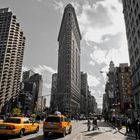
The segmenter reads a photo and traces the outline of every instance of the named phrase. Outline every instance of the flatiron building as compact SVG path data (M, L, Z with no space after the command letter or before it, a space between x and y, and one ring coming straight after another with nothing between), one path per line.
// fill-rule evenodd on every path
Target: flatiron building
M67 114L72 114L79 113L80 109L80 87L81 83L80 76L80 46L81 34L80 32L78 23L74 7L70 4L68 4L65 8L58 37L59 46L58 55L58 68L57 87L57 101L56 105L61 112Z

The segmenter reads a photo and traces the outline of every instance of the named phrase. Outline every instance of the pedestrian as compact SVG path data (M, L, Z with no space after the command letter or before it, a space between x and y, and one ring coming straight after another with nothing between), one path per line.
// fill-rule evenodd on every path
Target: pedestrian
M40 115L38 114L35 119L36 119L36 120L39 124L40 120Z
M132 121L130 117L128 117L126 121L126 134L130 132L132 132Z
M129 132L132 132L132 121L130 117L129 117L127 121L128 121L127 124L128 122L128 126Z
M92 129L94 132L95 128L95 121L93 117L92 122L93 127Z
M139 118L135 118L137 119L134 119L133 123L133 127L135 132L135 135L136 139L140 139L139 126L140 121Z
M118 130L120 130L122 126L121 127L121 122L120 118L117 118L117 123L116 121Z
M94 118L94 122L95 126L99 129L98 125L97 118Z
M88 131L90 131L91 121L90 123L90 118L88 118L87 127L88 127Z

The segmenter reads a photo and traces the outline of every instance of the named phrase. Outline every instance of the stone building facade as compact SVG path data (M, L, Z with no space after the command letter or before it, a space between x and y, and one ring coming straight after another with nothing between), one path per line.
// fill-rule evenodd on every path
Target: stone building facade
M73 113L73 114L81 112L80 111L80 87L81 83L80 76L80 46L81 34L79 28L78 22L76 16L76 14L74 8L71 4L68 4L65 8L63 16L59 33L58 38L59 45L58 56L58 70L57 89L57 93L59 97L58 104L58 109L63 113Z
M140 1L138 0L122 0L123 6L123 10L125 22L126 28L126 32L128 44L129 55L131 71L132 71L131 77L132 85L132 94L134 98L135 108L135 112L139 114L140 116L140 44L139 46L140 42Z

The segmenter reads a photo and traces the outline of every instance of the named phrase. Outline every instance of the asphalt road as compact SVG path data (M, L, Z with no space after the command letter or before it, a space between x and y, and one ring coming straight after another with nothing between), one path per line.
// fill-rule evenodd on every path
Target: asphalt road
M99 127L100 128L93 131L87 131L87 126L86 122L88 121L77 121L79 122L73 121L72 123L73 127L72 132L71 134L65 136L64 138L59 135L54 135L50 134L46 139L43 135L42 126L42 124L40 130L37 134L29 134L25 136L22 138L15 137L11 136L4 136L0 137L0 140L133 140L133 138L125 136L119 133L118 131L111 127L109 125L102 121L100 122L98 122Z

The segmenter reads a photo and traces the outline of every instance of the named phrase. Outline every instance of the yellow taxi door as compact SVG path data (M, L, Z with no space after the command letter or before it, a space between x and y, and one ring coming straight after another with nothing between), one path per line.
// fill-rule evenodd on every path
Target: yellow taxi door
M64 118L64 125L66 129L66 133L67 132L69 131L68 120L67 118Z
M31 130L32 132L36 130L37 126L37 123L32 122L30 123L31 125Z
M29 119L25 118L23 122L24 123L25 133L29 133L31 128L29 127L31 127Z

